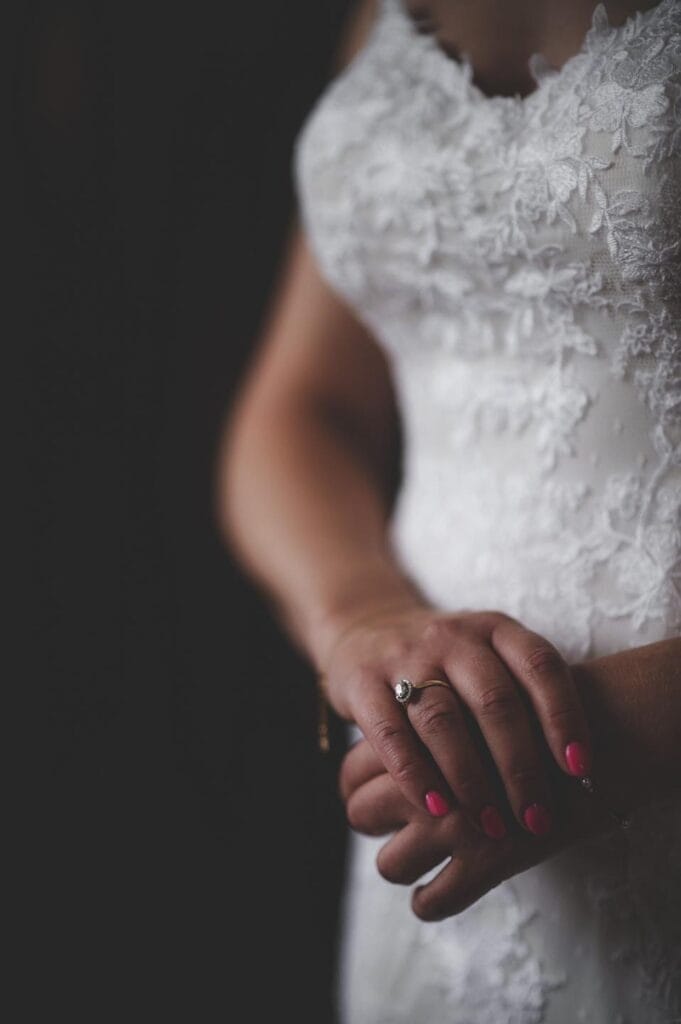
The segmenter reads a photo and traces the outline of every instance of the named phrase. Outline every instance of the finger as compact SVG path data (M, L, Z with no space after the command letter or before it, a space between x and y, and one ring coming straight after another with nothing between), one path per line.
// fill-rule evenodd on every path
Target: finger
M498 840L504 837L507 831L491 780L474 742L459 698L450 685L446 687L434 686L417 690L407 706L408 717L421 740L430 752L457 801L472 822L490 838ZM439 666L426 666L414 675L414 679L446 678L446 673Z
M478 839L477 845L469 849L455 849L453 858L437 874L415 889L412 895L412 910L423 921L437 921L460 913L503 881L531 867L546 856L543 850L538 857L538 847L529 836L521 835L510 836L501 844L487 844ZM550 844L549 849L555 852L560 844Z
M425 825L416 821L403 828L380 849L376 860L377 868L383 878L394 884L411 885L451 856L456 840L452 835L452 829L440 826L445 822L434 825L430 821Z
M411 804L404 796L388 773L383 770L381 774L356 788L346 803L346 814L350 825L354 830L363 834L375 836L385 835L402 828L417 814Z
M497 884L503 880L503 859L498 852L499 848L492 844L487 844L487 850L477 858L455 855L436 875L425 884L416 888L412 895L412 911L423 921L438 921L460 913Z
M429 755L420 742L401 706L397 704L392 688L386 680L384 684L374 688L369 699L365 693L359 707L353 710L355 720L387 770L402 792L415 808L421 811L425 808L433 817L442 817L450 811L453 805L453 799L443 779Z
M356 789L376 776L385 773L385 767L368 741L363 739L355 743L345 755L341 764L339 779L339 789L342 800L345 804Z
M538 739L533 728L529 713L517 684L497 655L485 642L462 641L457 644L455 660L445 662L450 679L477 722L499 774L515 816L524 829L535 836L545 836L550 832L552 821L552 797Z
M538 718L548 745L557 763L562 770L573 776L589 776L592 766L591 743L587 719L570 668L557 649L546 639L511 618L504 618L496 623L491 633L491 644L527 693Z

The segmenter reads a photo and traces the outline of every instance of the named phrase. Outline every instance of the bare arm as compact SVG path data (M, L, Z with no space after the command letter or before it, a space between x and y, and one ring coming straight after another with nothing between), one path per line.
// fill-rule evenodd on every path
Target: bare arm
M400 430L388 365L375 340L320 276L298 223L293 225L281 276L255 359L226 425L219 459L217 516L227 540L272 602L282 626L321 672L325 649L345 611L364 603L411 599L413 589L394 562L384 540L399 468ZM338 45L332 73L338 73L361 50L376 16L376 0L358 0Z
M412 601L416 594L395 563L385 541L398 455L399 425L388 367L382 352L346 306L321 279L301 231L294 230L279 289L255 359L226 425L219 466L218 515L226 536L246 568L271 597L289 633L320 670L327 638L345 611L372 603Z

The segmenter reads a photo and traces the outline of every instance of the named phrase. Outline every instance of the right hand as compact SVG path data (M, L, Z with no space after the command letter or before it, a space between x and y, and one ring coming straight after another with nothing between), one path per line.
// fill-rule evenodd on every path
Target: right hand
M612 830L612 824L599 805L583 793L580 786L562 775L556 777L556 795L560 805L560 819L549 838L538 844L532 836L518 830L500 842L491 843L478 831L470 828L466 816L455 811L438 820L417 809L404 798L366 740L359 740L344 756L340 771L339 788L351 827L360 834L390 837L377 853L376 865L383 878L394 884L411 886L428 873L437 872L413 890L411 903L414 913L424 921L438 920L459 913L500 883L554 855L578 841Z
M351 622L326 651L322 679L325 693L338 715L356 723L405 797L417 808L441 817L458 804L477 827L491 838L502 838L509 820L503 794L515 818L525 832L539 837L550 834L553 804L539 728L558 767L568 775L584 775L590 772L590 740L585 714L568 665L550 642L504 613L493 611L448 613L420 604L397 609L375 610ZM404 708L397 703L392 687L403 676L415 682L437 677L450 683L450 688L437 686L423 689Z

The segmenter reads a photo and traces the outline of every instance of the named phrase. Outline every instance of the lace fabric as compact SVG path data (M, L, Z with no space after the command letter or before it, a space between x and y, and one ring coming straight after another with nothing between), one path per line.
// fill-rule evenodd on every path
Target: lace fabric
M499 608L551 639L570 661L603 654L681 633L681 2L666 0L614 27L599 3L580 51L557 71L535 54L529 63L538 87L526 97L486 96L474 83L470 60L452 61L431 36L420 35L399 0L385 0L366 46L321 95L295 142L294 169L304 227L323 275L364 321L389 357L404 428L404 475L390 529L397 557L434 604L446 608ZM462 915L436 926L419 924L408 909L408 894L381 881L374 866L375 842L357 838L349 888L345 973L347 1024L411 1021L494 1022L663 1022L681 1019L681 813L646 813L628 835L567 853L499 887ZM375 993L375 977L390 979Z

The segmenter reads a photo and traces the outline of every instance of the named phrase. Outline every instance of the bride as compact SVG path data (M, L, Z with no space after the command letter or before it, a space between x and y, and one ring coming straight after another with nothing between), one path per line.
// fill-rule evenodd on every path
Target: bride
M672 1024L681 1014L681 2L563 0L380 0L361 5L343 49L344 63L310 112L296 141L293 162L300 214L260 345L228 421L220 460L219 515L228 541L318 675L325 697L356 738L342 765L340 787L354 835L346 891L338 1000L342 1024Z

